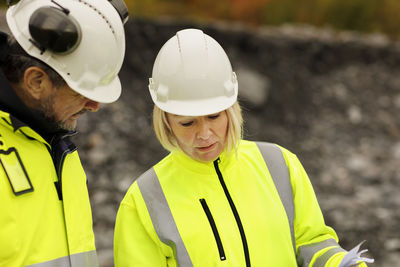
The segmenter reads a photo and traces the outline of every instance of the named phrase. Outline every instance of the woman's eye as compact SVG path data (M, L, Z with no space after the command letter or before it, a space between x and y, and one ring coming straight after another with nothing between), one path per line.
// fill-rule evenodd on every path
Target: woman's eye
M216 119L221 115L219 114L216 114L208 116L209 118L214 120L215 119Z
M181 124L182 126L187 127L191 126L193 123L193 121L189 121L191 122L183 122L185 123L181 122Z

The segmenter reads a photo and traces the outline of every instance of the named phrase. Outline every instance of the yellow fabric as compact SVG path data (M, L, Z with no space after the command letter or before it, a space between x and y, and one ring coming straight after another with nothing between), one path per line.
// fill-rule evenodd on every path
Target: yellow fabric
M176 266L176 263L173 258L173 252L171 248L160 241L153 227L149 214L145 212L146 206L140 193L137 183L134 183L129 190L129 193L125 197L125 199L121 205L117 216L117 220L122 218L121 224L116 224L116 235L115 242L114 244L115 248L124 248L115 250L114 261L116 266L141 266L145 267L156 266Z
M173 152L153 167L157 175L180 234L194 266L245 266L243 247L237 225L212 163L207 164L194 161L181 152ZM254 142L242 141L237 154L221 155L219 166L229 192L237 209L245 231L252 266L297 266L292 246L289 225L285 211L260 151ZM160 241L156 234L138 185L134 182L121 203L116 220L114 247L114 258L116 267L133 266L176 266L176 261L172 249ZM281 148L289 169L295 204L295 218L294 222L296 247L337 237L333 229L326 226L311 184L306 173L295 155ZM206 200L216 224L226 255L226 260L220 260L216 242L209 223L200 203L201 197Z
M58 179L53 162L47 147L48 145L37 133L27 127L23 127L16 131L10 124L9 114L0 111L0 150L5 151L13 147L18 151L29 178L32 183L34 191L17 196L13 193L9 182L5 174L4 169L0 167L0 201L1 205L0 220L0 266L18 267L52 260L76 253L90 251L95 249L90 206L86 184L86 177L76 151L68 155L64 162L62 175L63 201L60 201L54 184Z

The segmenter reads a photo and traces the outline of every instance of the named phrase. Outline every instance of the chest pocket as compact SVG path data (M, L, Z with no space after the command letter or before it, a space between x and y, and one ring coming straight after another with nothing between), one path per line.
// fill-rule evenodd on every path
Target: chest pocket
M33 190L33 187L22 161L17 150L13 147L6 150L0 150L0 163L9 182L12 190L15 195L19 195L34 191Z

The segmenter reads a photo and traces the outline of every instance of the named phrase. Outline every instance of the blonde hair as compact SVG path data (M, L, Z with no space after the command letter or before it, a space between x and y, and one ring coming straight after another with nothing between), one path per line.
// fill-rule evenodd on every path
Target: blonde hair
M228 153L233 150L237 149L239 142L242 138L243 134L243 121L240 104L236 101L232 106L225 110L228 118L228 123L227 136L226 140L225 149ZM167 113L154 105L153 114L153 125L156 136L160 143L166 150L171 151L175 150L180 149L178 144L169 124L167 117Z

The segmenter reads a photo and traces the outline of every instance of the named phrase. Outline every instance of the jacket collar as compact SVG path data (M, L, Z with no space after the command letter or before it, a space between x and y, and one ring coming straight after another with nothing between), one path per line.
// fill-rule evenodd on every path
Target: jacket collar
M184 168L196 173L201 174L207 175L211 174L215 175L215 169L213 161L205 163L197 161L191 158L187 155L180 149L172 152L170 154L171 159L179 163L180 167ZM233 151L227 154L225 150L224 152L222 152L217 160L220 171L222 172L226 171L235 165L237 154Z

